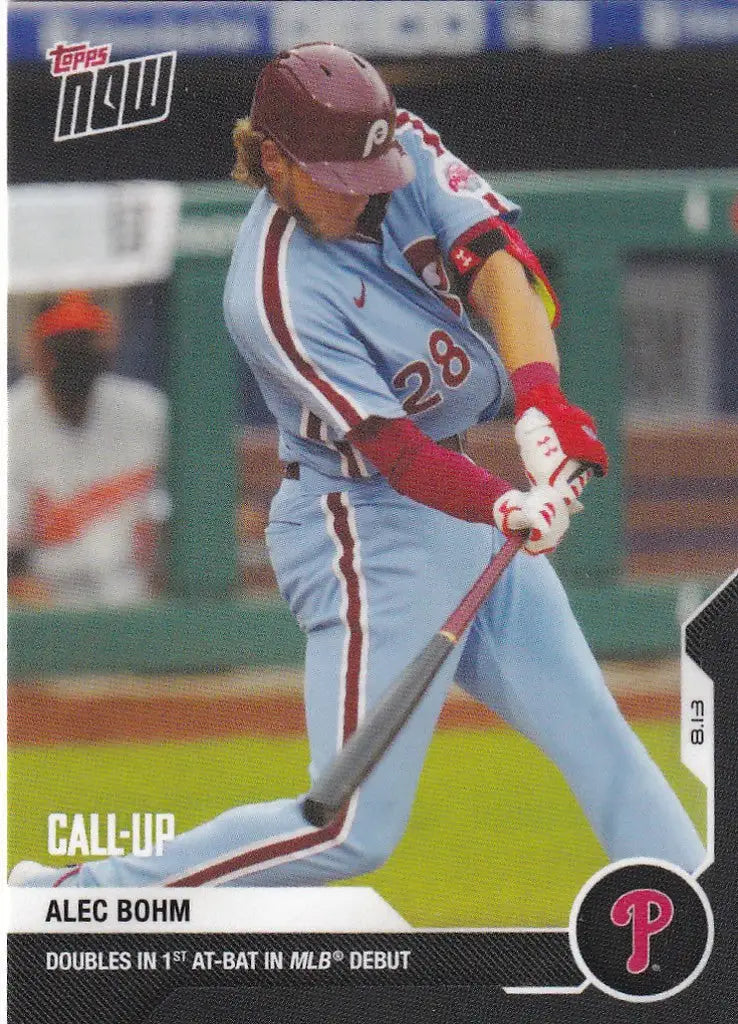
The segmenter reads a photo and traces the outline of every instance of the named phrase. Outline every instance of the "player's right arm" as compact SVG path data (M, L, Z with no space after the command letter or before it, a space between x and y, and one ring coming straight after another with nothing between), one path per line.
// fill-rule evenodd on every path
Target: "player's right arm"
M558 544L569 526L569 509L563 496L549 485L535 486L525 493L511 487L510 483L478 466L465 456L436 444L408 418L388 419L370 417L346 436L381 472L396 491L414 500L460 519L494 525L508 537L519 530L529 533L524 547L531 555L552 551Z

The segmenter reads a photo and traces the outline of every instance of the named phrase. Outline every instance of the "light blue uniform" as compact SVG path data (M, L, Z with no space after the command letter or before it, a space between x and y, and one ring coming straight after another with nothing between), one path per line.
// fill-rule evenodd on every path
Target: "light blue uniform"
M299 479L285 479L272 505L267 538L280 589L307 637L305 701L313 777L322 770L388 685L429 640L504 540L493 527L464 522L403 497L345 440L346 432L369 416L410 417L431 437L439 440L495 415L506 378L497 354L471 327L458 298L452 294L445 266L464 258L464 243L491 217L513 222L519 209L464 167L419 119L400 111L397 136L416 164L416 179L391 195L381 227L381 240L317 241L262 191L248 214L236 244L225 292L225 316L231 336L252 368L279 426L281 459L301 465ZM305 824L296 798L236 808L168 843L163 857L111 859L85 865L62 885L311 885L367 873L388 858L406 827L423 760L446 694L453 680L541 747L561 769L609 857L659 856L694 871L705 855L695 829L663 777L618 711L568 605L563 589L546 559L518 554L396 741L336 823L318 830ZM504 823L489 822L490 842ZM235 769L258 774L258 763ZM450 822L438 821L439 837Z

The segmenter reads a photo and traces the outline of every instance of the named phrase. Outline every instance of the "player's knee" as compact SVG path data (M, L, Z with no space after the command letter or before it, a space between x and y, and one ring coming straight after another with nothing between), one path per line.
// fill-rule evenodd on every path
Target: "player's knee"
M362 837L354 837L350 835L341 847L345 865L349 873L346 877L355 877L369 873L383 866L389 858L396 845L389 836L378 835Z

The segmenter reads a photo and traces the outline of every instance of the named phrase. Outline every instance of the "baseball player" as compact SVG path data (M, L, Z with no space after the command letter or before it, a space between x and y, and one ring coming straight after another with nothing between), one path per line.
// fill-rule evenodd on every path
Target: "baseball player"
M153 539L168 511L168 498L156 480L163 462L166 433L166 400L151 386L107 372L117 342L113 318L82 292L68 292L35 319L25 340L24 358L29 370L10 390L8 397L9 436L8 453L8 511L10 595L19 599L72 606L96 604L124 604L152 597Z
M557 302L538 262L514 226L520 210L456 158L422 119L396 107L391 93L368 61L338 46L306 43L276 57L259 77L249 119L236 125L236 180L262 187L238 236L225 290L225 317L232 338L252 368L277 422L286 478L273 502L267 539L280 589L307 637L305 699L313 778L322 770L394 678L418 653L512 531L527 530L527 540L399 736L335 822L319 829L305 824L298 798L236 808L168 843L162 857L110 859L63 872L31 868L22 875L32 885L314 885L369 872L384 862L404 833L425 754L447 692L453 680L541 747L561 769L609 857L658 856L694 871L705 855L695 829L663 777L618 711L545 554L561 542L590 471L606 473L607 455L590 416L569 402L560 389L557 352L550 324L558 318ZM531 486L525 493L475 465L463 453L463 430L495 416L509 375L516 401L516 433ZM497 350L470 328L467 304L489 323Z

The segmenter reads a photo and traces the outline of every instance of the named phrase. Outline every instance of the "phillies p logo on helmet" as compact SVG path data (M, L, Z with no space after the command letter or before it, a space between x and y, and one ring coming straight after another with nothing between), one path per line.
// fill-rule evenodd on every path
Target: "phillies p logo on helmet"
M362 156L364 158L368 157L375 146L380 146L387 140L389 133L389 123L384 119L381 118L374 121L369 128Z
M625 893L616 900L611 909L610 914L611 922L620 927L630 926L632 935L632 952L626 964L627 970L633 974L640 974L648 968L650 961L650 937L662 931L671 923L674 917L674 904L667 894L654 889L636 889Z
M710 905L704 891L692 877L680 868L662 861L644 859L619 861L600 871L587 882L575 900L570 917L570 941L577 966L591 983L610 995L626 1001L641 1002L668 998L685 988L698 976L708 959L712 945L714 927Z

